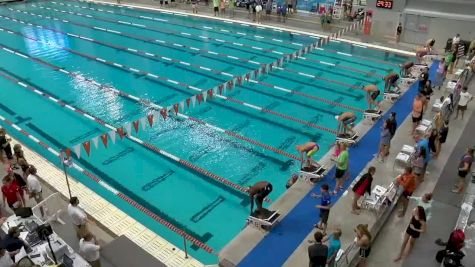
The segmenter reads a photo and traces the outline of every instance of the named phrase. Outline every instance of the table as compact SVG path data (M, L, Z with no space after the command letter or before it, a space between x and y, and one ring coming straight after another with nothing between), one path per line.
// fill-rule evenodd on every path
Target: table
M43 241L36 245L31 247L32 251L27 254L23 248L21 253L16 255L16 261L24 257L22 256L28 255L33 262L38 265L43 266L49 262L52 262L48 255L48 251L50 254L51 252L46 241ZM79 254L75 253L73 249L63 240L55 233L54 233L49 237L51 244L58 244L58 246L66 245L67 249L66 255L70 257L73 261L73 267L90 267L90 264L82 258ZM7 233L10 228L21 224L25 225L26 223L33 222L37 223L39 225L43 224L37 217L33 215L28 218L22 218L15 215L11 215L1 226L1 230ZM28 234L27 230L23 228L20 236L24 241ZM60 261L61 263L61 259L57 259L59 264ZM37 257L32 257L34 255Z

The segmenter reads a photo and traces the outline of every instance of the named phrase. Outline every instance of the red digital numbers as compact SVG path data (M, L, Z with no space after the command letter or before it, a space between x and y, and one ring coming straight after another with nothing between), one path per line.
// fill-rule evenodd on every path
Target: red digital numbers
M392 9L393 5L393 1L391 0L377 0L376 5L376 7L380 8L391 9Z

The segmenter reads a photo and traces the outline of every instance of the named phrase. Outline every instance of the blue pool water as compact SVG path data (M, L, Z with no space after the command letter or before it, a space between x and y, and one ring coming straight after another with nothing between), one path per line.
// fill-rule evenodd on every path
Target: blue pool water
M269 63L316 41L314 37L204 19L72 1L55 2L35 1L24 4L13 4L0 7L0 46L47 61L53 68L0 49L0 71L48 93L117 127L145 116L150 111L148 107L121 96L100 89L93 85L55 70L59 67L166 107L184 100L198 92L187 88L107 65L92 59L96 57L142 71L165 77L205 90L229 80L228 76L207 71L206 68L239 76L258 67L260 63ZM77 163L129 197L218 251L242 229L249 211L249 201L240 194L205 178L200 174L124 138L107 148L92 148L91 156L83 155ZM159 119L154 127L139 132L136 137L241 186L247 186L264 179L275 185L270 199L277 200L284 192L286 179L299 168L299 163L282 155L181 118ZM259 78L262 82L326 99L359 109L366 108L364 91L348 87L375 83L382 88L381 77L392 71L398 71L397 64L406 61L406 57L338 42L331 42L320 50L316 50L301 59L293 61ZM81 143L108 131L105 127L48 100L0 76L0 115L14 122L48 145L58 150ZM190 116L295 155L295 146L311 140L317 141L322 149L313 157L317 159L328 151L334 140L333 133L317 129L267 113L262 113L239 104L215 98L185 112ZM309 98L276 90L262 84L246 83L228 92L227 96L332 129L337 126L334 116L348 110ZM82 175L72 170L75 177L130 215L181 249L182 238ZM55 163L59 161L11 128L3 125L13 135ZM190 253L204 263L216 263L216 256L192 247ZM129 48L164 57L174 61L127 52L121 48ZM315 79L298 72L316 76ZM176 60L192 64L180 64Z

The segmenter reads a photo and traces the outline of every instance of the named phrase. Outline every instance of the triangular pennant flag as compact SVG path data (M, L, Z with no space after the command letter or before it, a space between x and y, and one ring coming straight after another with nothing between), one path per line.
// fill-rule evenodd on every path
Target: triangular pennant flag
M95 148L97 149L98 147L99 136L95 136L97 137L93 137L92 140L93 143Z
M133 125L136 133L138 133L139 127L139 120L137 120L133 122Z
M218 93L218 87L217 86L213 88L213 95L217 95Z
M235 86L238 85L238 77L235 77L233 80L233 87L237 87Z
M254 78L257 79L260 71L259 69L255 70L254 71Z
M148 122L150 127L154 126L153 125L154 118L153 114L148 114L147 117Z
M140 121L140 125L142 126L142 130L145 130L147 125L147 118L145 117L143 117L139 119Z
M242 76L238 76L237 79L237 83L240 87L242 84L242 80L243 80Z
M247 81L251 80L250 79L251 74L250 73L246 73L245 76Z
M78 159L80 158L81 150L81 146L82 145L78 144L74 146L73 145L73 149Z
M213 97L214 89L211 89L207 91L208 97L211 99Z
M120 138L123 139L124 135L125 137L125 132L123 128L121 127L119 128L117 128L117 132L118 132Z
M103 143L105 148L107 148L108 144L108 135L106 134L102 134L101 137L101 139Z
M201 104L201 103L203 100L201 92L200 94L196 95L196 99L197 99L199 104Z
M179 104L174 104L173 106L176 116L178 114L179 108Z
M67 157L68 160L71 156L71 149L67 148L65 149L65 153Z
M191 97L192 107L194 108L195 107L196 99L196 95L194 95Z
M128 122L124 124L125 134L129 136L131 135L131 133L132 123L130 122Z
M187 106L189 109L191 99L189 98L187 98L186 101Z
M184 101L182 101L179 103L181 112L185 111L184 110Z
M113 144L115 144L116 138L116 131L112 130L110 131L108 132L110 133L108 133L111 140Z
M168 112L166 108L164 108L160 110L160 113L164 119L165 121L167 118Z
M90 150L91 152L90 147L90 141L87 141L83 143L83 146L88 156L90 155Z
M207 91L204 91L202 94L202 98L205 103L207 99Z
M273 64L269 64L268 67L268 71L271 72L272 71L272 67L273 67L275 63L271 63Z

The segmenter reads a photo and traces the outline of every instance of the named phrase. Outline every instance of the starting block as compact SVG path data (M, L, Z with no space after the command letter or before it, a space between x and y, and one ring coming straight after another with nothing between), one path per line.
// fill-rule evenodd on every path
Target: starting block
M418 134L425 135L429 133L431 131L432 127L432 122L429 120L423 119L420 124L416 127L416 133Z
M274 227L278 222L278 219L281 215L277 212L279 211L271 211L264 208L260 211L255 211L248 217L247 221L247 225L250 225L254 227L259 230L263 230L268 231Z
M383 99L388 101L395 102L400 96L400 94L395 92L387 92L389 93L384 93L383 98Z
M340 142L345 142L343 143L349 144L351 145L356 143L356 141L359 136L356 133L352 135L348 134L339 134L336 136L336 140Z
M415 65L411 67L409 72L411 77L416 78L420 77L420 76L423 72L427 72L429 68L428 67L426 64L415 64Z
M364 111L363 118L371 122L372 122L378 119L382 116L382 111L380 110L371 110L369 109Z
M404 87L404 89L405 89L412 85L416 80L416 78L400 78L398 81L398 85L402 87Z
M306 182L310 182L314 183L318 182L321 178L323 178L324 173L326 170L324 167L317 163L307 167L303 167L300 171L298 175L298 178Z

